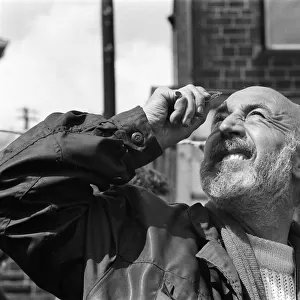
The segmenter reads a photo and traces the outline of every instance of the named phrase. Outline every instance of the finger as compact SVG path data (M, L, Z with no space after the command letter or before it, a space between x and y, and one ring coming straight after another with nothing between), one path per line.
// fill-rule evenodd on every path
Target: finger
M185 93L191 97L187 97L189 101L188 100L188 104L185 116L183 119L183 123L185 126L189 126L194 117L201 118L203 118L204 114L206 100L210 97L210 95L205 89L201 87L197 87L191 84L190 84L183 88L183 93Z
M189 86L184 87L181 92L185 97L187 100L187 104L186 109L184 115L182 119L182 124L185 126L189 126L195 113L196 107L195 100L195 96L192 90L191 89L191 85L187 85Z
M205 106L205 96L206 98L208 94L203 88L199 87L198 88L193 85L191 85L190 88L194 95L195 103L195 113L193 117L200 117L203 115L203 111Z
M198 108L193 119L194 122L194 119L197 123L199 120L203 122L205 121L208 114L211 108L211 105L209 101L207 101L207 96L205 99L205 104L202 104L202 102Z
M207 116L203 115L200 117L194 117L189 128L193 131L195 130L205 122L206 118L206 117Z
M204 111L206 107L207 100L210 98L210 94L202 87L199 86L195 87L194 85L193 90L196 96L197 94L196 101L196 111L195 116L198 117L202 117L204 113Z
M177 100L183 97L182 96L182 95L180 91L176 90L177 91L173 91L173 96L171 98L173 99L168 103L169 105L169 110L170 114L174 111L174 107Z
M187 100L184 96L180 96L182 97L177 100L176 101L174 105L174 109L169 118L170 122L174 124L178 124L182 119L186 110L187 104Z
M203 88L199 86L197 87L191 84L190 84L176 91L173 91L174 95L173 100L174 98L175 104L177 99L181 97L185 97L187 101L186 109L183 115L183 106L181 106L182 102L180 100L177 105L179 105L174 112L170 121L176 123L182 121L183 126L189 126L194 118L203 118L205 114L204 113L204 108L208 113L209 108L206 102L210 99L211 95Z

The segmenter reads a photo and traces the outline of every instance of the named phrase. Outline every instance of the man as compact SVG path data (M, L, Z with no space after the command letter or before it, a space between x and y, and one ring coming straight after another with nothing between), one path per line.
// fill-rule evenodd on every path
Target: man
M166 149L188 136L203 123L209 110L210 95L204 88L188 85L176 91L166 88L157 89L142 109L139 107L106 120L100 116L73 111L65 114L54 114L19 138L1 153L0 180L0 224L1 232L0 247L18 263L38 285L63 299L295 299L299 293L299 226L291 221L299 200L300 161L299 156L299 108L278 92L265 87L250 87L232 94L218 109L212 125L212 132L206 143L204 161L201 167L201 179L203 188L211 199L207 208L198 203L190 207L184 204L169 205L150 192L126 184L134 175L134 170L152 161ZM90 184L96 185L101 193L94 194Z

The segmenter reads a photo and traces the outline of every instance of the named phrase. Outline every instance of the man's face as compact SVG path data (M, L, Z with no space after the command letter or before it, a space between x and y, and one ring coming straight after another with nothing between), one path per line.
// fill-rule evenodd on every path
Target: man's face
M279 93L271 89L262 87L251 87L232 94L218 109L212 124L212 132L206 143L203 162L201 166L201 180L204 191L213 199L220 202L233 198L249 196L259 192L262 198L262 192L271 196L269 191L278 193L278 189L283 190L278 185L290 183L290 160L294 148L286 145L286 137L295 130L293 118L299 116L295 105Z

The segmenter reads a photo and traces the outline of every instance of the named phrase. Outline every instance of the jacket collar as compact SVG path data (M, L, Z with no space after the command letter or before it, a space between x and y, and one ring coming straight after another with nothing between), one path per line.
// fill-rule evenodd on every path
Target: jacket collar
M237 295L238 299L242 299L242 289L238 274L234 265L231 259L223 247L216 241L210 241L195 255L200 259L205 260L208 264L208 266L212 265L218 268L229 282Z
M203 259L208 263L218 268L230 282L239 299L242 299L242 289L236 269L231 259L222 245L220 233L221 224L219 220L216 220L208 209L199 203L196 203L187 210L191 221L197 233L208 241L207 243L196 255L199 259ZM292 222L289 234L289 241L294 249L296 265L295 278L295 283L297 299L300 299L300 225L296 222Z
M213 214L205 207L204 207L199 203L192 205L188 210L188 213L191 221L195 229L199 235L205 238L208 242L201 249L196 255L199 259L203 259L207 262L208 266L213 266L220 270L225 277L229 282L236 293L238 299L242 299L242 289L238 274L232 260L229 256L224 247L222 243L220 232L221 225L220 220L217 220Z
M297 222L293 221L291 225L290 231L289 234L289 241L292 246L294 250L295 256L295 261L296 267L294 279L296 289L296 293L297 299L300 299L300 226Z

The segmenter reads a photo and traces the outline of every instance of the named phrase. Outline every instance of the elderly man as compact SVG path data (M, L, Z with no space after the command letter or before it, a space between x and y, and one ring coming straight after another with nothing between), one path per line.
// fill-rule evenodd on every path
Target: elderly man
M167 88L157 89L142 109L138 107L107 120L100 116L75 111L64 114L54 114L19 138L1 153L0 180L0 247L16 261L38 285L62 299L178 299L296 299L299 294L299 227L292 220L299 201L300 158L299 153L299 108L278 92L265 87L250 87L233 94L218 108L212 126L212 131L206 143L204 160L201 169L202 186L211 199L207 207L197 204L190 207L183 204L169 205L147 190L126 184L134 175L134 170L152 161L166 149L188 136L203 123L209 110L210 94L203 88L190 85L175 91ZM101 192L94 194L90 184L96 185Z

